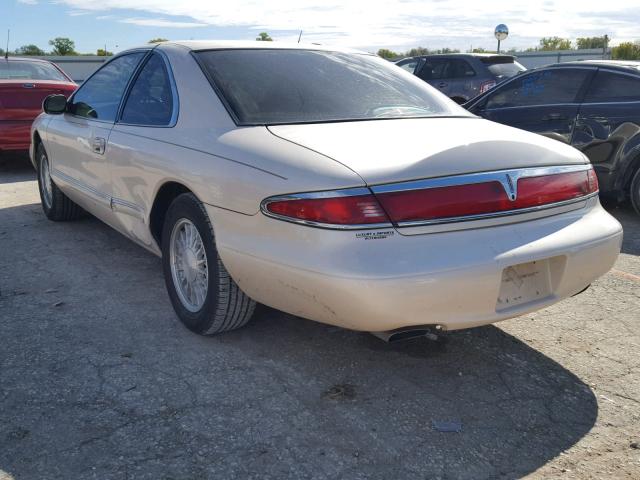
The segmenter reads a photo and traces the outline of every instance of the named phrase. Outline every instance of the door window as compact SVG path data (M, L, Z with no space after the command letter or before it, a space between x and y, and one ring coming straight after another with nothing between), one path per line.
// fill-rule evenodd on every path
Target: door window
M436 80L445 78L446 73L446 69L448 62L445 60L433 59L435 60L427 59L425 63L420 71L418 75L421 79L426 80Z
M579 90L591 71L584 69L549 69L524 75L511 81L504 86L496 88L487 100L485 109L570 103L575 102Z
M70 107L71 113L78 116L107 121L114 122L123 93L130 78L145 52L136 52L116 58L104 66L81 86L73 97Z
M596 75L591 85L584 101L586 103L609 102L636 101L640 101L640 77L599 70Z
M467 61L460 59L452 59L448 62L449 64L446 70L446 77L442 78L459 78L472 77L476 75L476 73L472 67Z
M171 122L173 111L173 98L169 74L165 63L159 54L154 53L145 64L133 85L126 101L121 120L123 123L156 126L168 126Z

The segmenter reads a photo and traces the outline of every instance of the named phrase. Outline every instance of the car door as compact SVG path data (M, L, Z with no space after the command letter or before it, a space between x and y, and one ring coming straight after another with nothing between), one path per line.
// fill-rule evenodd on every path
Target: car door
M447 93L449 97L455 100L459 103L463 103L473 96L474 82L476 75L475 71L467 60L455 58L449 60L449 63L445 71L447 76L446 80L448 83L448 89Z
M149 227L144 221L148 217L157 184L170 169L167 165L167 150L173 147L166 143L168 130L176 125L178 114L178 95L169 61L163 53L155 51L147 57L127 90L120 115L111 133L109 161L112 174L112 207L117 228L130 237L148 247L153 245ZM173 157L170 162L175 162L179 157Z
M567 143L571 142L579 107L579 101L586 83L594 72L594 68L574 67L554 67L523 74L496 87L470 108L472 112L490 120L543 135Z
M51 175L57 185L79 204L103 220L109 222L111 210L111 188L109 164L106 158L108 154L108 140L126 87L146 51L137 51L114 58L89 78L76 92L69 101L66 114L54 116L48 125L47 132L47 143L52 170Z
M637 159L640 148L640 74L599 68L587 91L579 112L572 144L588 156L598 176L601 193L616 192L621 193L632 173L633 163Z
M444 94L448 96L449 86L447 79L448 59L438 59L426 58L416 75L420 78L436 88Z

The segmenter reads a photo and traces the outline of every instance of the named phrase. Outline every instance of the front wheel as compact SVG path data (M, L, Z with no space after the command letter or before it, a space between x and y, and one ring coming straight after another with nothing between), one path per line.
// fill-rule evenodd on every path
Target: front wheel
M193 194L186 193L178 196L170 206L165 219L162 234L162 246L163 268L166 286L174 309L180 319L190 330L203 335L210 335L239 328L249 321L255 309L255 302L244 293L229 275L221 261L215 246L214 232L205 209Z
M640 214L640 168L638 168L632 180L630 190L630 196L632 204L637 213Z
M56 221L63 221L74 220L78 218L82 215L83 211L80 207L65 195L55 184L51 178L50 171L50 165L48 156L41 142L37 147L36 152L38 183L42 207L45 214L49 220Z

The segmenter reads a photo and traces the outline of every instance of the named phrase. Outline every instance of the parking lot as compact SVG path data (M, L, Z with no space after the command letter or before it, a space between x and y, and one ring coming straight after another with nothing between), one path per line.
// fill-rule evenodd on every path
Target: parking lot
M624 244L616 267L582 294L540 312L487 327L447 334L441 344L424 339L389 345L370 335L319 324L265 308L248 327L216 337L199 337L186 330L175 317L165 290L160 260L91 217L72 223L47 222L40 207L35 174L26 159L17 157L0 165L0 479L360 478L512 478L530 475L535 478L639 478L640 458L640 219L628 205L610 209L626 230Z

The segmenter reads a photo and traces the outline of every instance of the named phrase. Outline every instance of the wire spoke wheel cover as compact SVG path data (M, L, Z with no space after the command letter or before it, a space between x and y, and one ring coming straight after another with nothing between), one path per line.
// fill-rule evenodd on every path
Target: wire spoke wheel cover
M39 160L40 166L39 170L40 182L42 194L42 199L48 209L52 207L52 179L51 181L48 159L46 155L42 154Z
M181 218L174 225L171 233L170 244L170 264L172 279L179 298L183 306L189 311L194 313L201 310L206 300L208 291L208 262L204 244L196 226L189 219Z

